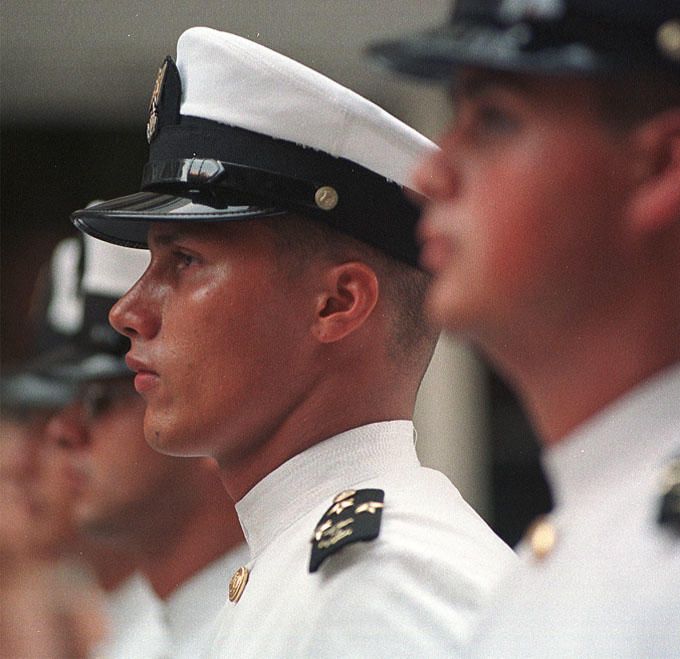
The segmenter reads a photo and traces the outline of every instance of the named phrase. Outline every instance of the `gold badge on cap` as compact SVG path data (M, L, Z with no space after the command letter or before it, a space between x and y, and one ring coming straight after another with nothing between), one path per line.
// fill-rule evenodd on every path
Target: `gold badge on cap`
M249 578L249 571L247 567L241 565L235 572L231 578L229 585L228 597L230 602L237 603L243 594Z
M676 61L680 61L680 20L669 20L662 24L657 31L656 37L658 48L668 57Z
M150 144L154 137L157 131L158 117L158 106L160 99L161 92L167 69L167 60L160 68L157 74L149 104L147 128L146 129L147 142Z
M557 533L554 526L547 516L540 516L531 524L526 534L527 541L530 547L534 557L538 560L543 560L551 553L555 546L557 538Z
M333 209L337 206L339 199L338 192L332 186L320 186L315 193L315 202L317 206L323 210L329 211Z

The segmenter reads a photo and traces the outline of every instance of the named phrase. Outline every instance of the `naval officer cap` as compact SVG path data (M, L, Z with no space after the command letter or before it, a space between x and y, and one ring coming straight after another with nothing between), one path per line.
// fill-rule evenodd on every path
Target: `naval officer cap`
M129 340L115 332L108 322L108 314L112 306L135 282L143 273L150 259L148 252L112 245L83 234L59 242L53 253L43 299L40 303L35 355L22 371L24 375L55 380L65 383L72 383L130 375L123 357L129 348ZM31 387L25 387L28 394Z
M513 72L595 76L648 71L663 71L680 76L680 0L456 0L450 20L446 25L426 32L376 44L368 51L385 65L399 72L430 79L450 79L453 70L460 65L469 65Z
M158 74L150 102L147 135L150 147L140 193L104 202L74 213L71 218L79 229L103 240L134 247L146 247L150 222L223 222L297 213L325 223L416 266L418 246L412 233L419 211L403 194L412 166L428 151L436 148L432 142L373 103L306 66L245 38L199 26L183 33L177 43L177 63L167 56Z

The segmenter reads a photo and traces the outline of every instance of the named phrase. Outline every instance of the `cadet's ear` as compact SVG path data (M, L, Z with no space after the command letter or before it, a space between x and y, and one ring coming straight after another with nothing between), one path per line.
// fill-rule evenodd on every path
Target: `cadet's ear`
M631 228L638 233L654 232L680 222L680 108L661 113L642 124L636 131L635 137L642 159L646 165L644 174L630 206L629 219Z
M318 299L313 330L315 336L321 343L331 343L342 339L363 325L377 304L379 287L376 274L369 266L361 262L353 261L330 267L325 273L324 288Z

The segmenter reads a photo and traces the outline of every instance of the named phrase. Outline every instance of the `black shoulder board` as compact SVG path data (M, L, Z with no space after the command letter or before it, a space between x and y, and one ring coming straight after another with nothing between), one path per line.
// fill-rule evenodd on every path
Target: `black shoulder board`
M334 498L333 504L326 512L317 525L312 538L312 549L309 569L311 573L316 572L324 560L344 546L359 541L369 541L378 537L380 529L384 496L384 491L377 489L344 490Z
M661 501L658 518L660 524L680 534L680 458L676 458L667 467L662 484Z

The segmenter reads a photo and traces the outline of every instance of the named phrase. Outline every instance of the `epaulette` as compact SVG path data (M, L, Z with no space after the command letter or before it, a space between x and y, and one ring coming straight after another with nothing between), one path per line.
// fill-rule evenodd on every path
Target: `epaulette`
M680 534L680 457L676 457L666 468L662 482L661 501L658 516L658 521L661 525L670 529L679 534Z
M380 530L382 511L384 504L384 491L377 489L362 489L358 490L345 490L334 497L332 506L328 509L317 525L312 538L312 549L309 569L310 573L316 572L321 564L326 558L346 545L359 541L369 541L378 537Z

